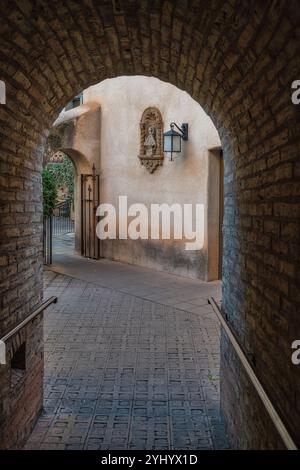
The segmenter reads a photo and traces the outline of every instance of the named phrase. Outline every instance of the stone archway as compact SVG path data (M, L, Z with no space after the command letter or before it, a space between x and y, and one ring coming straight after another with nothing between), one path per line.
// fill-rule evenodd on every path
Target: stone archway
M300 333L300 326L297 314L299 307L299 193L299 107L291 105L290 84L300 76L299 31L300 19L297 1L204 2L200 0L179 2L161 1L61 2L50 1L23 3L4 0L2 5L1 52L1 77L6 83L6 105L0 105L1 145L1 263L3 268L1 333L7 331L41 300L41 173L43 149L50 128L60 109L83 88L107 78L125 74L152 75L187 91L213 119L221 138L225 164L225 211L223 289L223 308L245 351L255 357L257 373L295 437L299 440L299 410L296 397L300 378L290 360L290 344ZM274 448L282 446L259 401L244 375L230 345L223 336L222 343L222 404L233 443L237 447ZM35 418L41 402L42 359L36 368L28 362L28 385L22 397L12 397L8 387L8 367L1 369L1 397L2 447L16 445L22 441ZM42 333L34 325L29 333L32 354L38 351ZM13 438L11 432L17 419L20 431Z

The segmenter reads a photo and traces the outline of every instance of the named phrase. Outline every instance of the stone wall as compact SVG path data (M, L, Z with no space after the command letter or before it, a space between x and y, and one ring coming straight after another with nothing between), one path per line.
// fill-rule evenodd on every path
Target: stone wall
M299 126L300 108L291 104L291 81L300 78L299 2L295 0L240 1L234 0L203 2L199 0L175 2L166 1L70 2L51 1L37 2L3 0L1 6L1 52L0 61L1 79L7 83L7 105L0 105L1 199L1 304L0 327L2 333L13 325L41 300L41 199L40 190L41 152L47 133L59 111L78 92L106 78L134 74L154 76L186 90L210 115L220 134L225 159L225 227L223 308L244 349L256 357L255 369L299 445L300 408L299 404L300 368L291 364L291 341L300 337L299 259L300 235L299 210L300 205ZM275 430L264 418L262 407L239 367L229 345L225 341L222 346L222 406L234 447L281 447ZM0 408L1 428L9 421L3 407L4 396ZM1 367L1 390L5 384L6 370ZM22 424L26 428L28 415L24 413Z

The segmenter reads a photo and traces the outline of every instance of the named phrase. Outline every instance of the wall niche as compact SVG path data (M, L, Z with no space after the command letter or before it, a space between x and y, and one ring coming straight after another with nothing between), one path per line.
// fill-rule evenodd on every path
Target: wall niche
M156 170L158 166L162 166L164 157L162 146L163 124L161 114L157 108L149 107L143 113L140 123L140 152L138 156L142 165L151 173L152 173Z

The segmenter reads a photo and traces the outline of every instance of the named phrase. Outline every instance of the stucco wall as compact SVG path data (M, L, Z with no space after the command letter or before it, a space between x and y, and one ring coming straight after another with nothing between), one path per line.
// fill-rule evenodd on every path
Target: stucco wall
M221 145L219 137L211 120L197 103L186 93L172 85L152 77L122 77L106 80L84 91L84 103L98 103L101 107L101 127L100 200L118 206L118 195L128 196L128 205L135 203L143 203L148 206L152 203L166 203L170 204L201 203L207 206L208 149ZM205 226L205 243L202 251L185 251L184 241L152 240L106 240L101 242L101 255L104 257L175 273L186 276L205 279L207 270L207 226ZM169 129L170 122L174 121L179 125L186 121L189 125L189 140L185 144L183 154L173 162L170 162L166 153L164 164L151 174L141 164L138 158L139 151L140 129L139 125L143 111L150 106L157 107L161 112L165 131Z
M66 111L62 111L55 123L49 136L54 134L56 138L54 141L58 148L53 148L53 143L51 146L53 151L60 150L70 157L75 167L75 189L74 193L75 223L75 249L81 253L81 174L92 174L93 163L98 173L100 169L100 148L101 138L100 134L101 118L101 110L99 105L90 102L89 104L84 104L76 108Z

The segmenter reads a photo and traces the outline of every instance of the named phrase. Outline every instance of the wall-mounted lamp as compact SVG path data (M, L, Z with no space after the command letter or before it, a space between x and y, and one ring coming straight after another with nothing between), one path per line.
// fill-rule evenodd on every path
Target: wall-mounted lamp
M188 124L183 122L181 128L173 121L170 125L170 131L165 132L163 135L163 148L164 152L171 153L170 161L174 161L172 157L173 153L181 153L181 139L187 141L188 139ZM174 126L181 132L179 133L174 130Z

